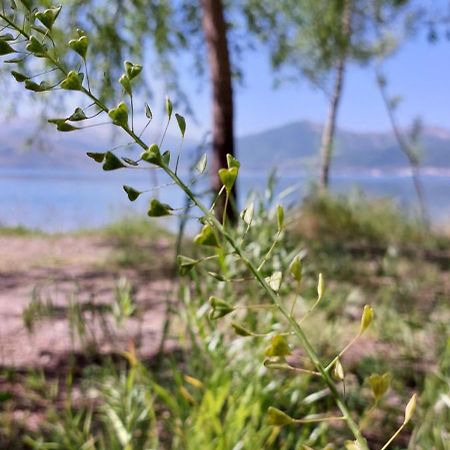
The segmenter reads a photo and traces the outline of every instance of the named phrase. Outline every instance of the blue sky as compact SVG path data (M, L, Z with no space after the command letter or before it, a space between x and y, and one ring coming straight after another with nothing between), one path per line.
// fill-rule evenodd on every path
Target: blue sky
M406 127L419 115L426 125L450 129L450 42L443 37L431 45L423 34L403 45L384 65L391 95L401 96L402 100L397 112L399 122ZM312 87L306 80L301 80L297 83L287 83L278 88L273 88L273 77L268 60L268 55L263 51L247 52L241 62L244 72L244 83L235 89L236 127L237 135L241 136L291 122L304 119L319 123L323 122L327 112L327 103L322 91ZM344 92L338 119L339 127L357 131L384 131L389 129L389 124L385 109L375 82L373 67L360 67L353 64L349 66L344 87ZM197 117L202 119L198 131L208 128L210 114L209 89L206 87L193 97L193 106ZM188 92L195 92L199 83L186 77L183 83Z
M429 43L424 32L414 39L401 46L399 51L385 63L385 71L389 84L390 95L401 96L402 100L397 112L398 120L404 126L408 126L417 116L421 117L426 125L450 129L450 42L443 36L434 44ZM244 74L244 85L236 85L235 92L236 117L235 121L237 137L279 126L298 120L308 120L322 124L327 114L327 102L324 94L304 80L294 83L284 84L278 88L274 88L274 80L267 53L263 48L253 52L247 51L239 62ZM375 82L373 67L359 67L353 64L348 67L344 88L344 92L338 118L338 127L356 131L385 131L390 129L387 115ZM187 137L197 138L210 128L210 92L207 77L201 81L191 75L193 71L188 64L182 64L183 68L179 71L182 75L181 84L186 92L191 93L191 101L198 123L188 118L188 130ZM151 103L155 112L161 111L158 106L162 107L165 93L157 81L154 88L160 93ZM163 128L163 114L156 114L155 121L160 123L155 128ZM30 113L30 104L26 102L25 113ZM435 5L434 1L444 4L446 0L429 0Z

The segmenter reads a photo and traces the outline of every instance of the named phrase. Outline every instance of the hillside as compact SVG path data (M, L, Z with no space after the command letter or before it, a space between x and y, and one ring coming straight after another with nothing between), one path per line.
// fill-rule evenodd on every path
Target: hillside
M238 149L239 157L244 167L256 169L261 167L261 162L267 167L277 166L283 169L295 169L313 166L317 165L317 151L320 145L320 139L321 127L306 121L294 123L252 135L246 136L238 140ZM389 132L381 133L368 133L339 130L334 151L333 168L338 169L378 169L392 170L404 168L408 165L406 158L402 153L393 135ZM422 138L422 165L428 167L450 169L450 132L445 130L429 128L424 130Z
M87 170L95 168L95 164L84 156L87 151L102 151L118 144L118 142L111 143L111 135L98 128L88 129L81 132L62 134L49 129L28 137L31 142L27 151L24 147L26 127L20 121L7 122L0 131L0 167L10 169L72 169ZM306 169L317 166L317 153L320 143L321 126L306 121L302 121L238 138L237 143L238 156L246 170L264 170L275 167L292 170ZM337 134L333 165L334 170L365 169L398 170L408 166L407 160L400 150L395 139L390 132L378 133L353 132L340 129ZM425 167L450 170L450 131L434 128L425 128L422 138L422 163ZM178 138L169 135L166 142L168 148L178 148ZM184 148L185 155L191 153L195 147L195 143L187 141ZM121 154L132 157L132 153L126 149L120 149ZM39 150L43 142L45 151Z

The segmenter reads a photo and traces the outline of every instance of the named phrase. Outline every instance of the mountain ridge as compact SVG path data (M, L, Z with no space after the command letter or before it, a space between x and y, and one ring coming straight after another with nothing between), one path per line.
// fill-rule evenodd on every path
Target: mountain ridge
M23 143L26 136L23 130L23 123L15 121L0 129L0 168L15 169L95 169L97 165L84 154L88 151L104 151L112 146L109 133L88 129L78 133L58 133L53 130L43 132L41 137L53 151L45 152L34 149L23 151ZM322 125L305 120L290 123L237 138L236 142L237 154L244 170L268 170L274 167L284 170L296 170L317 168ZM331 169L344 171L359 170L401 170L409 167L407 159L400 149L392 133L388 132L368 132L338 129ZM450 170L450 130L438 127L425 127L422 136L423 147L422 166L437 169ZM164 148L178 148L180 139L169 134ZM186 141L184 151L186 156L193 154L197 143ZM121 149L119 154L130 157L134 155Z

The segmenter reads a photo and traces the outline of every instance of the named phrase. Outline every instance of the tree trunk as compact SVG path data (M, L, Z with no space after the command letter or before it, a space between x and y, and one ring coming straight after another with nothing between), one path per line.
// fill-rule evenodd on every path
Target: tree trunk
M220 168L227 167L226 153L234 155L233 107L233 93L230 61L227 37L227 26L225 22L222 0L201 0L203 12L202 23L206 41L212 86L213 118L212 149L212 160L211 164L212 176L212 188L218 193L222 185L217 173ZM228 211L228 219L233 222L236 218L236 189L234 189L230 207ZM224 204L224 194L217 201L215 211L218 218L222 219Z
M401 150L407 158L411 169L411 175L414 188L416 192L421 220L425 229L429 228L430 224L427 205L422 184L420 178L420 162L414 157L414 153L410 146L409 142L405 139L401 132L396 120L393 109L391 105L384 81L381 72L377 69L377 81L383 101L385 105L394 135L398 143Z
M328 116L322 133L320 153L321 160L319 182L319 190L323 193L328 189L329 183L329 174L335 135L337 115L340 102L342 95L343 85L345 72L349 41L351 34L351 9L350 0L345 0L342 18L342 35L344 42L341 54L337 62L336 69L336 73L334 86L330 101Z

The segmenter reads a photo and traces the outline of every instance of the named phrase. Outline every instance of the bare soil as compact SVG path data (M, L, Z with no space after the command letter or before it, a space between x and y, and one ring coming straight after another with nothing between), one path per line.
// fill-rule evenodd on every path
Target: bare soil
M78 236L0 236L0 367L19 369L31 368L56 369L70 353L85 350L86 345L93 346L99 354L119 353L132 344L136 346L140 355L144 357L151 357L158 349L161 337L166 303L173 300L171 293L172 282L169 275L149 270L123 269L114 264L114 243L104 237L94 235ZM111 315L102 314L115 298L118 280L125 276L133 287L132 295L138 306L138 317L130 319L121 327L117 327ZM44 302L49 301L54 311L50 317L36 323L31 333L24 325L23 314L33 298L39 298ZM70 301L81 305L85 337L81 339L68 319ZM157 242L151 250L158 256L163 252L167 253L169 244L162 240Z

